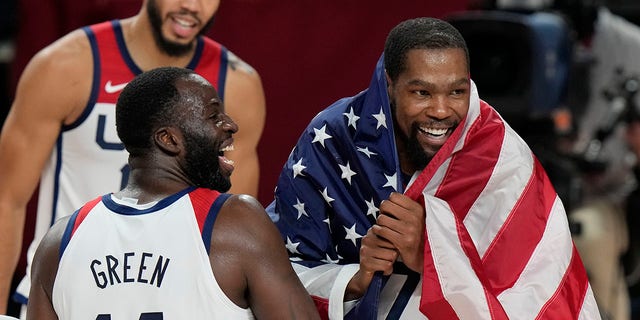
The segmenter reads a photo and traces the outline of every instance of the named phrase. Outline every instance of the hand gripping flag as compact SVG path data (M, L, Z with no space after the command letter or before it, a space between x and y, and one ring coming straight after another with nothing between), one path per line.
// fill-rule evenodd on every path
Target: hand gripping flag
M545 172L526 144L502 119L492 107L480 100L473 84L468 115L429 164L407 188L406 195L423 203L426 213L425 253L420 305L407 305L402 308L417 308L430 319L600 319L598 311L581 261L572 241L564 208ZM379 204L393 191L403 192L387 94L385 76L381 57L369 88L353 97L341 99L317 115L303 133L287 161L279 178L274 201L267 210L281 232L292 261L308 270L320 270L312 282L300 276L311 294L328 302L329 315L340 315L332 310L331 299L342 301L346 284L357 268L360 241L377 217ZM353 311L375 310L378 305L362 306L364 300ZM350 267L350 272L338 271Z

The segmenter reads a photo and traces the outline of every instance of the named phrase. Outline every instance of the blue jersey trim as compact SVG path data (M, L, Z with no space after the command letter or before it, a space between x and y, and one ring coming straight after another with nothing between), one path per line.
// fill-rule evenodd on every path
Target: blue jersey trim
M84 122L93 109L97 100L100 85L101 71L100 54L96 38L94 33L90 27L83 27L82 29L87 36L89 41L93 58L93 74L90 97L81 115L71 124L62 126L62 131L68 131L77 127Z
M28 303L28 298L21 294L17 292L16 291L12 297L13 301L15 302L26 306Z
M149 208L141 210L124 205L119 204L111 199L111 194L107 194L102 197L102 201L108 209L118 214L127 215L140 215L158 211L170 205L179 199L186 194L197 188L195 187L189 187L176 193L161 200L156 204Z
M204 40L200 37L199 36L196 40L196 48L194 54L194 55L190 61L187 65L186 68L193 70L195 70L195 69L199 63L203 53L204 47Z
M62 165L62 144L63 136L59 134L56 144L56 162L54 174L53 189L52 205L51 210L51 220L49 225L52 226L57 219L57 206L60 189L60 176Z
M227 71L228 59L228 51L225 47L221 45L220 67L218 77L218 83L216 89L220 98L224 101L224 91ZM187 65L186 68L193 70L195 70L198 65L199 64L204 50L205 42L202 37L198 37L196 41L196 47L193 58L191 60Z
M222 101L224 101L224 96L226 80L228 61L228 50L223 46L221 46L221 54L220 65L217 88L218 94Z
M80 209L77 209L72 215L68 221L65 230L61 239L59 251L59 257L57 258L61 259L64 252L71 238L72 232L79 213Z
M137 75L143 72L140 67L136 65L127 48L121 26L120 21L116 19L111 21L113 27L116 40L119 50L123 59L125 63L135 75Z
M203 226L202 235L203 242L208 254L210 254L211 240L214 223L217 217L222 206L231 195L232 194L223 193L218 196L212 205L206 218Z

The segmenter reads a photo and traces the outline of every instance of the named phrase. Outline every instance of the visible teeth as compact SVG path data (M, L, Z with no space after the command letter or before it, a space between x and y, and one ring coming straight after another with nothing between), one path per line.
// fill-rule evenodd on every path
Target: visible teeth
M191 22L183 20L176 18L175 21L179 24L184 27L191 27L193 24Z
M234 161L226 158L224 160L225 163L232 165L234 164Z
M228 151L232 151L234 150L234 146L233 145L229 145L225 147L220 150L221 151L223 152Z
M449 129L445 129L427 128L422 128L420 129L426 133L437 136L444 135L448 130Z

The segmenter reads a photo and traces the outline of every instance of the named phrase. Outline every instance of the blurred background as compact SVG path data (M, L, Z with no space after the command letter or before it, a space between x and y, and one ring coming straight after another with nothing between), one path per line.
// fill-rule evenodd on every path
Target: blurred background
M639 319L640 246L637 217L640 209L640 196L637 191L636 163L640 152L633 149L631 126L640 122L636 92L640 84L640 0L457 0L441 1L409 0L334 0L322 1L300 0L223 0L209 35L257 69L263 80L267 106L266 124L259 148L261 170L259 199L265 207L271 202L277 177L299 135L316 113L340 98L353 95L367 87L389 30L402 20L420 16L432 16L448 20L461 31L469 46L471 58L471 77L477 84L481 97L494 106L532 148L545 167L567 210L574 239L582 257L604 319ZM92 23L135 15L142 0L1 0L0 5L0 125L8 112L19 76L30 58L40 49L72 30ZM33 232L27 226L23 246L25 250ZM26 226L33 225L35 211L31 205ZM24 259L17 268L24 271Z

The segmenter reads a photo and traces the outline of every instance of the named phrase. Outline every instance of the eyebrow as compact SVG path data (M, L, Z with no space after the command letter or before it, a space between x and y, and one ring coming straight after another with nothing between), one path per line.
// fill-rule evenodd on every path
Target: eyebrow
M426 82L422 80L418 79L413 79L408 82L409 85L429 86L434 86L434 84L429 82ZM461 78L457 80L456 80L449 84L450 85L456 86L461 85L465 85L469 84L469 79L465 78Z

